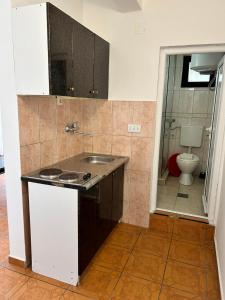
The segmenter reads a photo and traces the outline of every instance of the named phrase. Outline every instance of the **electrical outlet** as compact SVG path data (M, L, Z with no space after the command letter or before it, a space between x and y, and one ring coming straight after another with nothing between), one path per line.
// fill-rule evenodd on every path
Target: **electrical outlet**
M133 133L140 133L141 131L141 125L137 124L128 124L128 132Z

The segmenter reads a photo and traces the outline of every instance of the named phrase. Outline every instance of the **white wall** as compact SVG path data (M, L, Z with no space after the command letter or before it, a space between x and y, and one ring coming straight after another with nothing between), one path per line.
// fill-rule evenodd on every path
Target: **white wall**
M50 1L42 0L11 0L12 5L13 7L39 3L48 2L52 3L53 4L64 11L66 13L71 16L75 19L80 22L82 22L83 12L83 1L81 0L48 0Z
M216 225L216 233L215 238L217 253L219 272L220 277L221 289L222 299L225 299L225 249L225 198L225 185L223 184L222 183L221 196L220 201L218 209L218 213ZM224 159L223 166L223 170L222 181L224 184L225 180L225 161Z
M6 182L7 203L8 211L9 232L10 252L10 256L21 260L25 260L24 228L23 225L23 216L22 197L20 175L20 164L19 141L18 115L17 106L17 100L14 83L14 75L13 56L11 24L11 11L10 2L7 0L0 0L0 33L1 41L0 54L1 58L0 79L1 92L0 101L2 115L3 135L3 139L5 154Z
M197 44L224 43L224 36L225 20L224 16L225 6L225 0L206 1L204 0L191 0L187 1L183 0L158 0L144 1L143 10L131 13L121 13L113 9L112 0L84 0L84 24L88 26L111 42L110 77L110 91L109 95L111 99L155 100L157 95L157 81L158 75L159 53L160 46L171 46Z

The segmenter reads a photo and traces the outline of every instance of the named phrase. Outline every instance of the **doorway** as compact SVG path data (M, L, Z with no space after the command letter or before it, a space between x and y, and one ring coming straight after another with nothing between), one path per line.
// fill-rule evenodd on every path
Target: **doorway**
M155 211L156 209L173 212L184 215L197 216L207 219L209 212L211 223L213 222L214 207L207 203L213 190L210 178L215 171L211 169L213 157L215 156L214 149L217 145L215 139L215 121L219 121L219 116L215 116L219 106L214 106L215 102L221 93L220 89L221 83L217 84L218 90L212 87L203 86L191 87L182 87L184 61L194 53L206 53L205 49L198 47L190 47L189 51L185 52L185 49L179 49L177 54L173 53L173 49L163 49L163 67L161 62L161 71L163 75L163 84L159 82L159 98L157 115L156 134L156 144L155 148L153 174L157 172L157 180L153 175L152 191L151 212ZM188 153L190 149L180 143L181 133L181 127L186 125L202 127L201 146L191 148L191 153L199 158L199 162L193 173L194 180L191 185L184 185L179 182L179 177L172 176L168 168L168 161L173 154ZM224 77L218 74L217 82ZM191 48L198 48L198 52L191 51ZM213 78L212 74L208 79L210 82ZM197 81L206 80L206 78L201 79Z

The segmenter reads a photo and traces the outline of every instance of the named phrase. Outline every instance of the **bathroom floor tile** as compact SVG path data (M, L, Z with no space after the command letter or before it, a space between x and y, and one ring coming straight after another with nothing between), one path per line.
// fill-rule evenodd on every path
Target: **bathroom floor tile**
M163 285L160 295L159 300L207 300L205 299L207 298L203 297L189 293L176 289L164 286Z
M113 246L105 245L97 254L94 258L93 261L94 264L108 268L119 271L122 271L129 257L130 253L129 251L124 248Z
M180 219L176 219L174 223L173 235L173 239L185 241L194 243L199 244L204 244L205 240L205 224L188 220Z
M169 261L168 260L167 264L163 282L163 284L174 288L188 292L192 291L194 295L195 294L204 297L206 296L206 270L197 267L182 263L179 262Z
M102 267L94 265L92 265L86 273L81 279L80 283L77 287L71 286L70 290L92 298L97 299L108 299L117 283L120 277L121 273Z
M106 241L106 244L111 245L113 245L128 249L128 250L132 250L139 236L139 233L135 232L131 232L115 229L110 235Z
M127 274L123 274L118 283L110 299L115 300L157 300L159 295L160 289L160 285L156 283L135 277Z
M166 261L162 258L161 257L148 254L144 254L144 253L138 250L134 250L130 256L130 257L125 267L125 272L129 273L129 274L139 278L144 278L142 279L150 280L161 283L162 281L165 268L166 264Z
M135 246L135 249L138 249L140 252L147 253L163 257L163 258L167 258L168 253L170 244L170 239L169 239L159 236L150 233L148 234L142 233L139 238Z
M11 296L29 279L28 277L18 273L11 271L7 269L3 268L0 267L0 299L7 299Z
M147 229L143 229L143 231L141 232L147 233L151 232L149 233L155 234L161 236L170 238L172 234L173 229L174 219L167 216L155 214L151 214L150 217L149 228Z

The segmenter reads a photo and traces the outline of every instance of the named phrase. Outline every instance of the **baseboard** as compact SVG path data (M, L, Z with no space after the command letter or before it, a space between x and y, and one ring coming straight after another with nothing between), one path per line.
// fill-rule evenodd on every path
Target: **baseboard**
M14 258L10 256L8 256L8 261L9 263L14 265L17 266L25 268L27 267L27 265L25 261L20 260L16 258Z
M225 291L223 291L222 280L220 265L220 263L219 259L217 245L216 238L214 235L214 241L216 253L217 264L218 270L219 282L220 286L221 300L225 300L225 294L224 296Z

